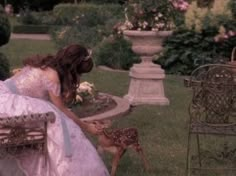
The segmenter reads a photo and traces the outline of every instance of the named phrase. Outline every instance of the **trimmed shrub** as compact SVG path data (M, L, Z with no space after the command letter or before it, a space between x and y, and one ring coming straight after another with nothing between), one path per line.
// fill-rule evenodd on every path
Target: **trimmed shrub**
M104 40L96 47L94 57L96 65L105 65L111 68L118 69L123 69L127 70L135 63L139 62L138 56L133 53L131 49L131 43L130 43L123 38L121 37L113 37L113 36Z
M88 28L87 26L80 25L82 26L72 26L58 27L51 30L52 32L51 34L52 38L55 42L58 47L61 48L69 44L74 43L78 43L87 47L93 48L98 43L103 40L103 36L101 32L102 30L100 26L96 27L92 27Z
M236 1L235 0L231 0L230 4L229 5L230 8L232 13L233 17L236 18Z
M49 26L43 25L16 25L14 26L13 27L13 33L19 33L34 34L45 34L49 32Z
M6 1L5 2L6 2L10 4L14 7L14 12L18 13L21 9L27 7L32 10L37 11L48 10L52 10L55 5L63 1L61 0L8 0ZM0 1L3 3L4 1Z
M92 3L103 4L111 3L114 4L123 4L128 0L87 0L86 2Z
M24 11L22 10L20 14L20 15L17 19L18 22L22 24L33 25L31 24L35 25L40 24L40 20L36 18L34 14L28 9L24 10Z
M91 26L91 24L95 25L95 24L99 25L103 25L111 18L122 18L123 16L123 10L122 6L113 4L103 5L98 5L90 3L81 3L77 5L73 4L60 4L54 7L53 12L54 15L56 19L56 23L59 25L72 25L75 23L81 23L80 20L83 20L82 24L85 24ZM87 24L85 23L87 20Z
M4 54L0 53L0 80L4 80L9 77L10 73L9 63L8 60Z
M115 24L122 18L122 12L123 8L119 5L106 5L84 4L73 5L69 4L60 4L54 8L54 16L55 14L57 24L65 26L57 28L52 29L52 38L56 41L57 46L62 47L71 43L79 43L88 47L94 48L96 45L103 40L103 38L108 36L112 33L112 29Z
M9 41L11 32L10 25L9 21L4 11L4 10L0 4L0 46L5 44L9 42L7 41Z
M33 12L29 10L24 10L26 11L22 11L20 16L17 19L17 20L20 24L31 25L55 25L56 23L56 17L54 16L52 11L35 12Z
M57 25L56 21L56 17L53 15L53 11L42 11L44 12L39 12L33 13L33 14L37 20L41 22L39 23L42 25Z

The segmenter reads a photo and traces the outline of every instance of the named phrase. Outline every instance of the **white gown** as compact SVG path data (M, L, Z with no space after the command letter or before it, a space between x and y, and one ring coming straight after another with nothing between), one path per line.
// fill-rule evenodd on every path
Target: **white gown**
M26 176L108 176L109 174L103 162L97 153L95 148L85 136L77 124L76 124L48 100L48 91L50 90L56 95L60 95L60 85L54 83L47 78L39 68L25 67L20 73L3 82L0 80L0 117L23 115L31 113L40 113L52 111L56 116L56 122L48 125L48 143L49 161L47 166L45 166L44 159L40 154L31 154L31 156L15 158L19 167Z

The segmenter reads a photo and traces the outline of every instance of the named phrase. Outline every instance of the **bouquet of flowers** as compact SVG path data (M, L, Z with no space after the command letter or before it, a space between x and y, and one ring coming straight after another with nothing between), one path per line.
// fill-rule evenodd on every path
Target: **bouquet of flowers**
M86 82L82 82L79 86L76 91L76 97L75 104L82 103L85 99L94 100L95 96L96 96L96 92L97 92L95 88L94 84L92 84L88 82L84 81Z

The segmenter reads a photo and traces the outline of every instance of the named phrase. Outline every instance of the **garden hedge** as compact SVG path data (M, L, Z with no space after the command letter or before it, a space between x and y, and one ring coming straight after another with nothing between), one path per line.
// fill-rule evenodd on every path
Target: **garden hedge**
M111 4L107 5L102 5L81 3L77 5L67 4L61 4L56 6L53 11L54 16L56 20L57 25L60 25L61 27L52 30L52 36L58 47L62 47L71 43L79 43L88 47L93 48L99 43L103 40L103 38L108 36L112 33L112 29L115 24L123 18L123 6Z
M6 56L2 53L0 53L0 80L4 80L9 77L10 73L10 69L9 62Z
M44 25L17 25L13 26L12 32L14 33L18 33L33 34L47 34L49 32L50 26Z
M96 65L105 65L111 68L116 69L122 69L127 70L135 63L139 62L139 57L132 52L131 47L131 43L126 40L122 37L110 37L104 40L96 47L94 57Z
M0 46L5 44L9 42L7 41L9 41L11 32L10 23L6 15L2 6L0 4Z

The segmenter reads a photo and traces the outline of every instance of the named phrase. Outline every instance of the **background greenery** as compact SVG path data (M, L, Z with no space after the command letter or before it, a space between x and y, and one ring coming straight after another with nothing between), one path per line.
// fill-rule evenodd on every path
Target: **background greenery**
M6 15L2 6L0 4L0 46L5 44L9 41L11 29L10 31L10 23L7 16Z
M5 44L9 41L10 37L11 30L10 29L10 23L6 15L2 6L0 4L0 46L4 45ZM7 57L2 53L0 53L0 80L2 80L6 79L9 75L9 63Z
M27 11L17 20L17 24L13 25L13 32L22 33L28 32L33 33L44 33L49 31L57 47L60 48L72 43L79 43L94 50L93 57L97 65L105 65L112 68L119 69L129 69L138 60L136 55L131 50L131 45L127 42L119 37L113 37L116 35L114 26L124 21L124 11L125 5L115 4L109 3L104 0L99 2L87 1L87 3L71 4L62 4L56 5L52 11L35 12ZM168 74L178 74L187 75L191 73L193 69L203 64L211 63L228 62L233 48L236 44L236 36L229 39L218 42L215 41L216 36L226 34L230 31L236 31L235 6L235 2L232 0L205 2L193 0L188 10L185 14L176 14L174 19L176 27L172 36L168 38L164 44L165 48L162 54L154 59L154 63L160 64Z
M123 69L127 70L134 64L132 63L137 63L140 61L139 57L132 52L131 47L131 43L127 42L123 37L114 36L110 36L104 40L96 46L94 56L96 65L105 65L111 68L116 69Z
M173 35L166 40L164 44L165 48L161 56L156 62L162 65L166 72L172 74L181 74L185 75L189 74L197 67L204 64L210 63L214 63L227 62L231 60L231 53L233 49L236 45L236 35L225 40L216 42L215 38L218 34L224 36L230 31L236 31L236 19L233 15L233 6L228 6L236 2L232 0L226 0L224 1L211 1L212 3L211 7L206 6L199 8L196 1L193 1L185 15L185 23L173 33Z
M67 4L60 4L54 8L53 13L56 19L56 23L61 26L52 31L52 35L54 40L59 47L62 47L71 43L80 43L84 45L92 48L102 41L103 38L109 36L112 32L112 28L117 22L117 21L123 17L122 14L123 8L119 5L106 5L84 4L75 5Z

